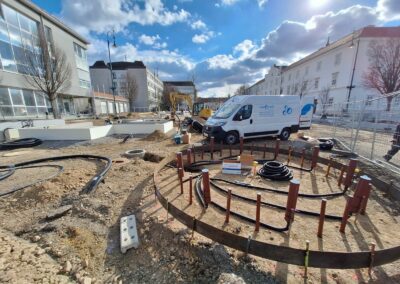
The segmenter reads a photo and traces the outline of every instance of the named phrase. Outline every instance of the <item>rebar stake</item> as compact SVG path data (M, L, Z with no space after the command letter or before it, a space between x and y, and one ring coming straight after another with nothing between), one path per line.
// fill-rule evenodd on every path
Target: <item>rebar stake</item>
M301 162L301 163L300 167L303 168L305 155L305 149L302 149Z
M210 150L211 160L213 160L214 145L214 137L211 137L210 140Z
M325 177L328 177L330 172L332 160L332 157L330 157L329 162L327 166L327 168L326 172Z
M291 160L292 151L292 147L290 145L288 151L287 165L289 165Z
M340 187L342 183L343 179L344 172L345 170L345 166L342 166L341 169L340 174L338 180L338 186Z
M368 272L369 277L372 277L373 272L372 268L373 269L374 264L375 252L375 248L376 244L373 242L371 242L370 253L370 262Z
M181 192L179 193L183 194L183 170L184 169L180 168L178 170L178 175L180 184L180 188Z
M260 212L261 198L261 194L259 193L257 193L257 197L256 210L256 214L255 231L257 232L259 231L260 223Z
M305 265L304 274L304 278L307 279L308 277L308 273L309 257L309 242L310 244L309 240L306 240L306 247L304 263L305 264L304 267Z

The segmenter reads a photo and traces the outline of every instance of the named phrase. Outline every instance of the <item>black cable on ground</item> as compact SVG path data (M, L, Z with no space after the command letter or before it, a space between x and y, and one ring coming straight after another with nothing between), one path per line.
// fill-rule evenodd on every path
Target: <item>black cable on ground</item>
M320 213L319 212L315 212L297 209L296 208L295 212L301 214L310 216L319 217ZM276 205L278 204L269 203L261 201L261 204L267 206L281 210L286 210L286 206ZM236 194L232 192L231 195L235 197L251 203L256 203L256 200ZM210 181L210 183L213 187L227 195L228 191L211 181ZM328 219L341 221L342 217L341 216L329 215L325 215L325 218Z
M112 164L112 159L105 157L96 155L84 154L78 154L74 155L58 156L52 157L48 157L29 161L18 163L13 166L18 167L27 166L40 163L46 162L63 160L80 158L83 159L91 159L102 160L106 162L106 165L102 168L100 172L95 175L85 186L80 193L89 193L95 191L99 184L104 178L104 177L110 169Z
M51 167L56 168L59 170L57 172L45 178L37 180L28 184L27 184L17 187L11 189L3 192L0 192L0 197L10 194L25 188L29 187L38 183L46 181L51 179L59 175L64 169L64 167L60 165L55 165L49 164L47 165L30 165L18 167L15 167L16 170L23 169L32 168Z
M201 177L200 177L196 179L195 186L196 190L196 194L198 198L204 207L207 208L207 206L204 201L203 196L203 191L201 187ZM286 221L286 226L284 227L277 227L261 222L260 221L260 226L274 231L281 232L287 231L289 228L290 224L291 223ZM244 220L255 224L255 220L247 216L241 214L237 212L230 210L230 214ZM211 204L218 209L222 211L226 212L226 208L211 200Z
M259 170L257 174L264 178L276 181L288 181L294 178L291 171L283 164L279 162L275 161L268 161L270 162L266 162Z
M23 138L25 139L20 139L4 142L0 143L0 150L8 150L20 148L24 148L33 147L41 144L42 142L42 140L35 138Z
M268 188L256 186L246 183L235 181L231 181L219 178L211 178L212 181L218 181L230 184L260 191L266 191L284 195L288 195L288 192L283 190ZM340 196L343 196L347 191L347 189L343 190L344 191L334 193L326 194L313 194L299 193L298 195L299 197L308 198L332 198Z
M0 166L0 170L2 169L6 169L5 172L7 173L0 175L0 181L4 179L5 179L13 174L14 174L15 170L15 166L13 165L7 165L5 166Z

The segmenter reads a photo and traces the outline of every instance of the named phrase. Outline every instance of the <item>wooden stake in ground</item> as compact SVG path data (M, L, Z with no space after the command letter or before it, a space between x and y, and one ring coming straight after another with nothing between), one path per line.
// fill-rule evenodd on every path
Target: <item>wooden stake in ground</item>
M257 232L259 231L260 223L260 211L261 199L261 195L259 192L257 195L256 212L255 227L255 231Z
M326 199L322 199L321 204L319 220L318 230L317 235L319 238L322 238L324 222L325 218L326 207L327 201Z
M231 198L232 192L229 188L228 192L227 197L226 214L225 223L229 223L230 215Z

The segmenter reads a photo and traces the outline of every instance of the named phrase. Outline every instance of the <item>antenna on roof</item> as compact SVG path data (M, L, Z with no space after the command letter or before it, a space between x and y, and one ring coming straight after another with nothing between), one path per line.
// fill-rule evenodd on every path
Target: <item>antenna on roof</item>
M329 35L325 46L329 46L330 44L330 38Z

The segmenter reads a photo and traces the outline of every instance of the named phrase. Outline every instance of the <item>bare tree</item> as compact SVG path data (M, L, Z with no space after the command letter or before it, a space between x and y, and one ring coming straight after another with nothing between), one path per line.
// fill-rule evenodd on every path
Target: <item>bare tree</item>
M239 95L246 95L248 94L248 90L246 89L248 89L246 85L240 85L242 86L238 87L238 90L237 88L234 94L234 96Z
M322 114L321 118L324 119L326 119L327 116L326 111L328 105L329 99L330 88L331 87L327 86L321 89L319 93L319 99L322 110Z
M132 112L134 109L134 103L138 95L138 91L139 91L138 85L136 79L132 73L131 75L128 71L124 77L125 89L126 98L127 97L129 101L130 111Z
M163 93L161 99L160 108L164 110L166 110L170 109L171 105L171 102L169 98L169 94L172 92L176 92L177 91L174 87L169 85L165 85L163 91Z
M364 87L377 90L380 94L385 95L400 90L400 39L396 38L380 42L376 41L371 41L367 52L370 64L368 70L363 75L363 85ZM386 110L390 112L393 96L386 96L387 103Z
M35 89L37 89L45 93L50 101L53 111L54 118L60 118L60 114L57 105L58 94L69 88L71 81L71 69L64 52L59 48L52 44L48 44L43 30L39 29L38 43L34 43L36 47L25 46L24 49L27 68L25 78L28 84Z

